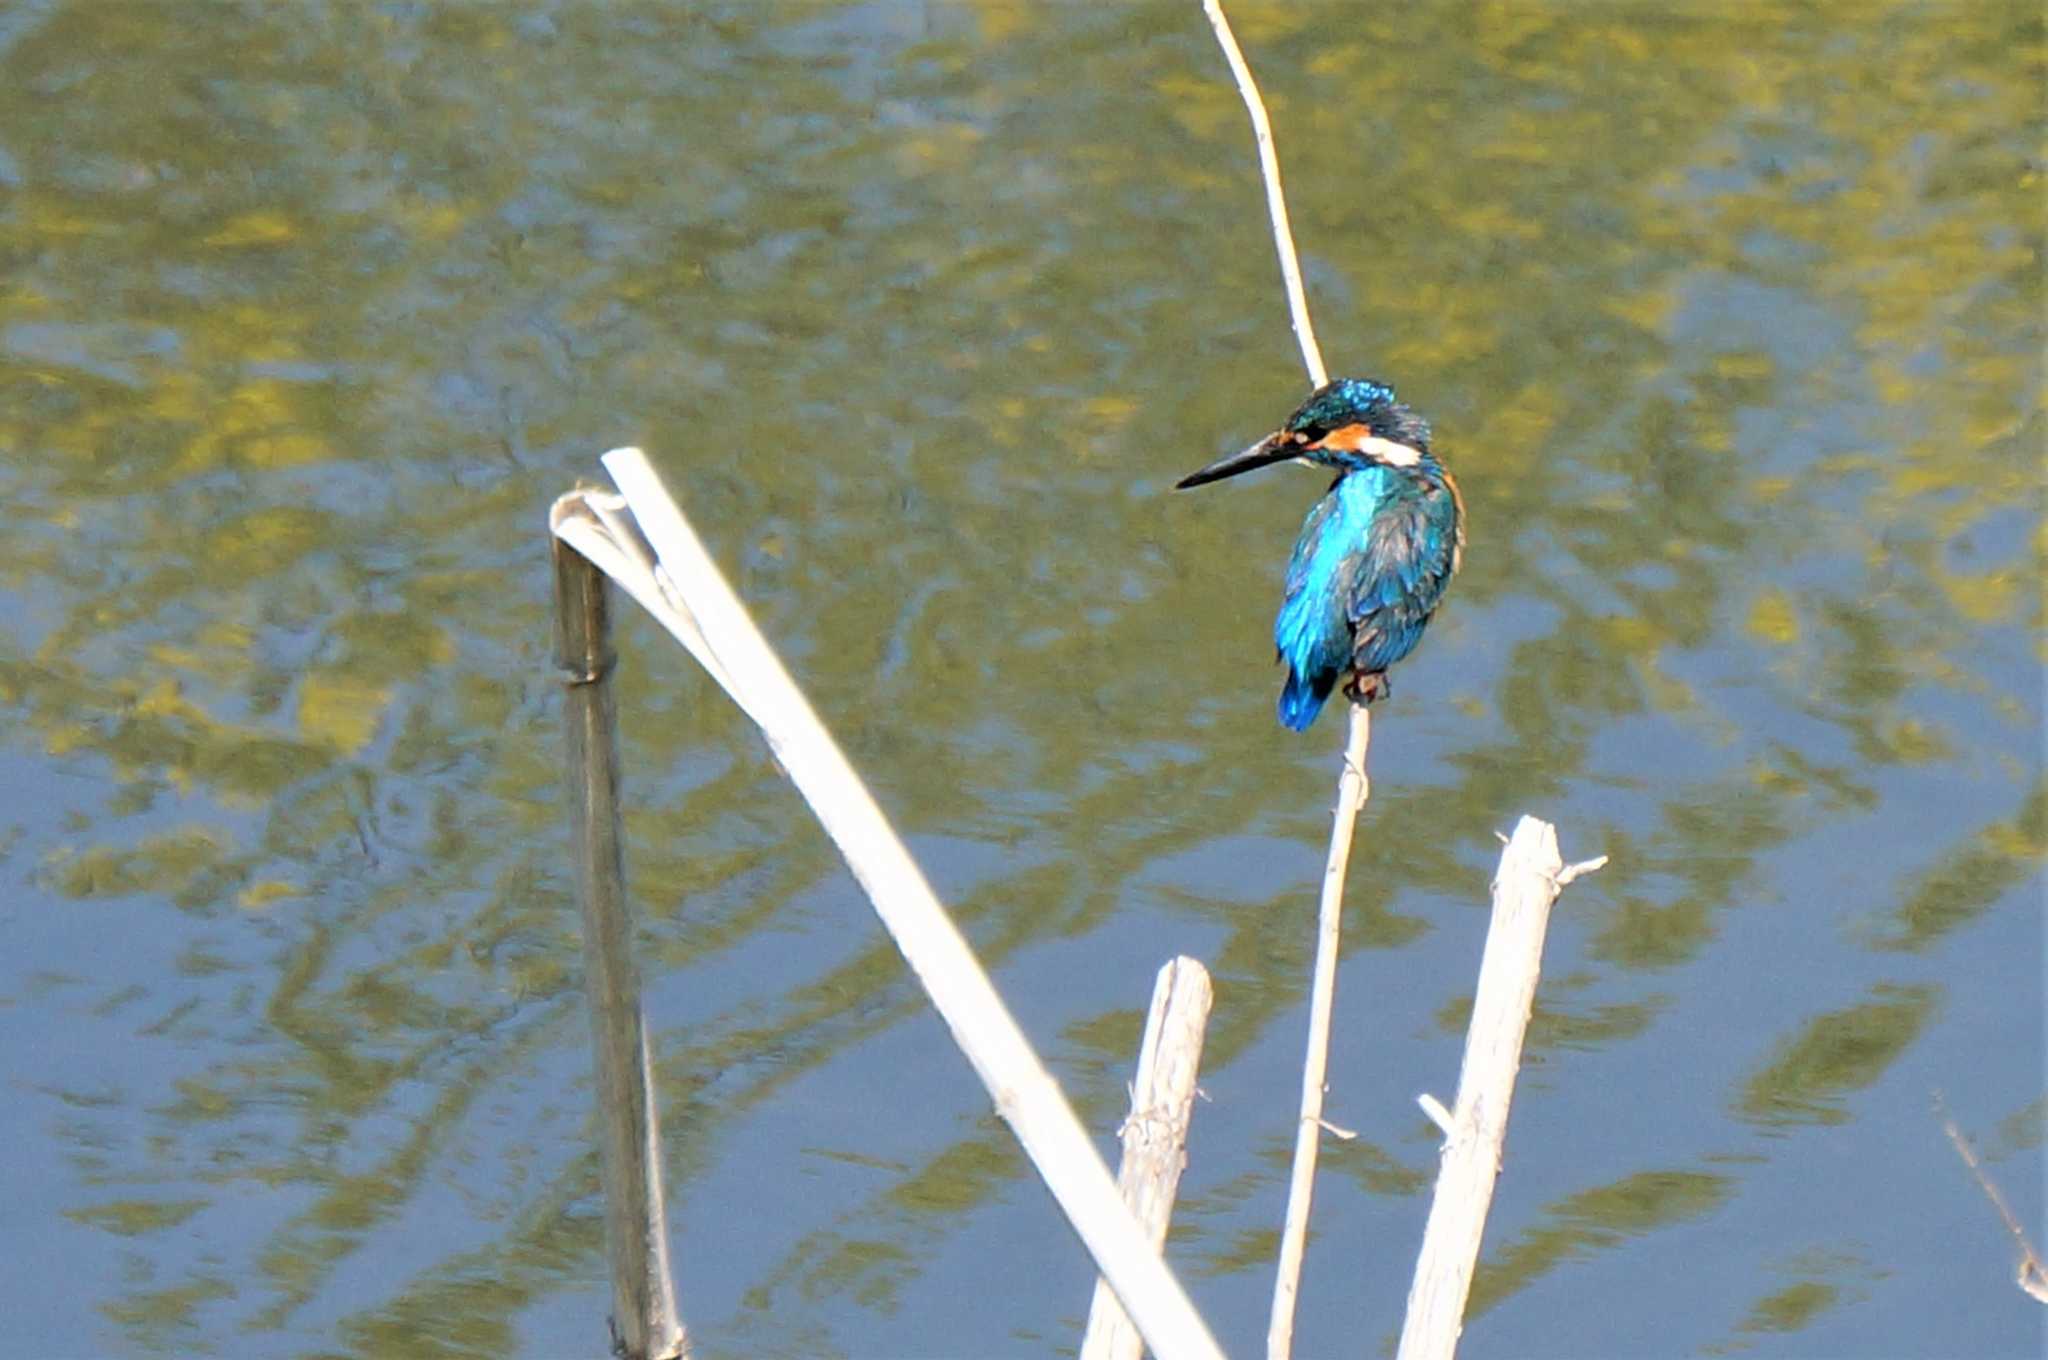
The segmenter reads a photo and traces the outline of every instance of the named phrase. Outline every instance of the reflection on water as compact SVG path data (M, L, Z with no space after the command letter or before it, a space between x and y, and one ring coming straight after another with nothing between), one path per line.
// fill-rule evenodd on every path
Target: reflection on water
M1298 390L1240 111L1194 6L300 7L238 11L72 1L0 14L0 464L13 527L4 572L5 848L12 1248L38 1353L541 1355L596 1347L605 1306L547 638L543 507L617 442L649 447L1099 1129L1114 1128L1151 969L1187 950L1219 976L1203 1106L1173 1250L1233 1351L1261 1330L1336 729L1294 739L1271 724L1264 632L1286 546L1317 482L1283 470L1201 502L1164 495L1176 471L1245 440ZM1409 1099L1450 1085L1497 828L1532 810L1614 864L1570 892L1557 927L1473 1336L1550 1337L1558 1355L1787 1343L1799 1352L2030 1353L2001 1238L1925 1113L1932 1084L1981 1128L2016 1204L2040 1203L2041 651L2039 16L2029 8L1754 5L1710 11L1241 6L1240 28L1272 98L1325 343L1338 367L1389 376L1431 417L1471 504L1466 574L1376 733L1374 795L1355 857L1331 1116L1362 1135L1332 1152L1301 1321L1306 1352L1393 1329L1434 1148ZM825 845L738 716L637 621L623 639L631 861L664 1093L684 1312L711 1354L1046 1351L1077 1336L1087 1270ZM995 1302L977 1284L990 1257L1024 1266Z

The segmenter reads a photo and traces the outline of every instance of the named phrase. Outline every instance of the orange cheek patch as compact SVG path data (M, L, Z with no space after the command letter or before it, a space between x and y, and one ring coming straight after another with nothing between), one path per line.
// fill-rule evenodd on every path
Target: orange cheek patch
M1336 452L1360 452L1371 437L1370 428L1364 424L1351 424L1331 431L1314 443L1306 446L1312 449L1324 449Z

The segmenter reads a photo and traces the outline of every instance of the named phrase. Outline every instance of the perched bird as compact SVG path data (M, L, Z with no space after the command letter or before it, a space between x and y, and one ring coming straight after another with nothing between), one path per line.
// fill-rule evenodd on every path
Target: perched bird
M1283 600L1273 629L1277 652L1289 672L1277 706L1280 721L1295 732L1308 729L1341 677L1352 700L1366 705L1391 693L1385 671L1414 649L1460 563L1464 537L1462 500L1455 482L1433 454L1429 423L1398 401L1392 388L1376 381L1342 378L1317 389L1277 432L1180 480L1175 489L1189 488L1290 459L1337 469L1336 480L1307 516L1287 569Z

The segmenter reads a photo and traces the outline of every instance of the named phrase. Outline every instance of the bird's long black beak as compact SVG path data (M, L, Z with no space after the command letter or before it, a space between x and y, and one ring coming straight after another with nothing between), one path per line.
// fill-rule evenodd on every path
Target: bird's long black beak
M1225 457L1183 478L1175 484L1175 489L1187 489L1227 478L1297 456L1296 444L1284 438L1282 433L1275 433L1243 450Z

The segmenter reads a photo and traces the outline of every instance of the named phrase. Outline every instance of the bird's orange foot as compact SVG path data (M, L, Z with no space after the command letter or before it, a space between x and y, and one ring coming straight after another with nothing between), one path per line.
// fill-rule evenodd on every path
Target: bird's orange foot
M1391 686L1384 672L1354 672L1344 687L1345 694L1354 704L1369 705L1391 695Z

